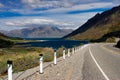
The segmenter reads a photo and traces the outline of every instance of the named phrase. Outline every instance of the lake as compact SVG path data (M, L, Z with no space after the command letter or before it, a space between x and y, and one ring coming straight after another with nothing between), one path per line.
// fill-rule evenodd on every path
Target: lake
M59 38L25 38L25 40L36 40L36 42L32 42L20 43L17 44L21 45L26 45L26 47L50 47L54 49L57 49L63 46L63 47L68 48L70 48L81 45L82 44L86 44L89 42L87 41L73 40L67 40Z

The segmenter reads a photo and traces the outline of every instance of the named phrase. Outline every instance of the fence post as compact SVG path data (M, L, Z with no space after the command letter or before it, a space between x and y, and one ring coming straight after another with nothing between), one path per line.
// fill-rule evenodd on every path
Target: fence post
M55 49L54 51L54 63L56 66L57 62L56 51Z
M10 60L7 61L8 67L8 80L12 80L12 61Z
M70 49L68 49L68 57L70 57Z
M65 47L63 50L63 59L65 59Z
M38 55L40 56L40 74L43 74L43 54Z

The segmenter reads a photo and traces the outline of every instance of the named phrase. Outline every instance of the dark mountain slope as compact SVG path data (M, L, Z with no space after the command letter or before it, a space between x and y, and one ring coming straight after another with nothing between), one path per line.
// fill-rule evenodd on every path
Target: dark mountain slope
M95 15L95 16L90 19L84 24L76 30L64 37L65 38L76 39L87 40L91 40L98 39L102 37L106 34L113 32L118 32L119 35L120 27L120 6L117 7L115 7L110 10L104 12L100 14L99 13Z

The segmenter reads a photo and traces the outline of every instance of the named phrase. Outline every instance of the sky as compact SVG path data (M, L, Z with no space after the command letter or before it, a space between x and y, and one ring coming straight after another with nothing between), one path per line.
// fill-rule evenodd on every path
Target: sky
M7 31L16 29L20 29L32 27L38 27L41 25L53 25L60 28L71 29L76 29L86 22L89 18L93 17L94 15L98 13L102 13L104 11L111 9L112 7L120 5L120 1L118 0L0 0L0 30L5 30Z

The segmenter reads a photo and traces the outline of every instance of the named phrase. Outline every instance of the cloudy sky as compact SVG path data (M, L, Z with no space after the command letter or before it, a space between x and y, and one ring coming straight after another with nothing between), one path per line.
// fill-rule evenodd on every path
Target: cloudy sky
M61 28L70 28L75 29L77 28L84 23L90 18L96 14L96 13L100 13L113 7L116 6L120 5L120 1L118 0L0 0L0 30L7 30L20 29L30 27L37 27L41 25L53 25L57 26Z

